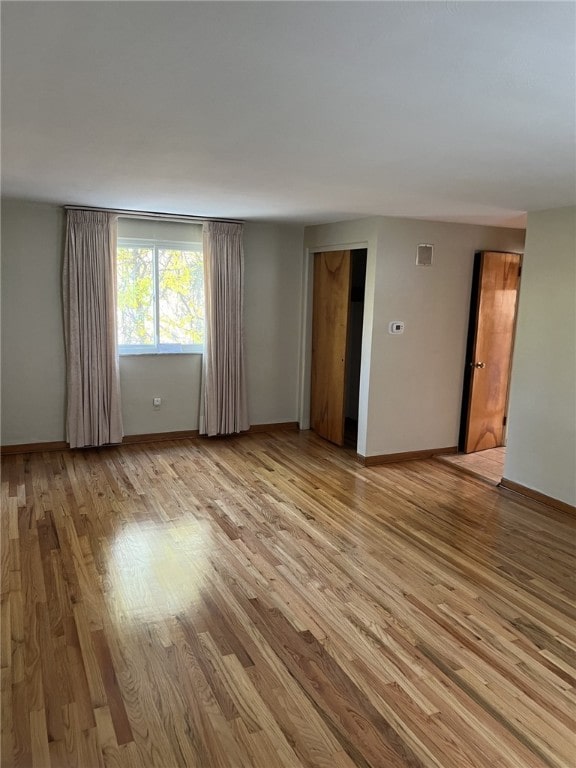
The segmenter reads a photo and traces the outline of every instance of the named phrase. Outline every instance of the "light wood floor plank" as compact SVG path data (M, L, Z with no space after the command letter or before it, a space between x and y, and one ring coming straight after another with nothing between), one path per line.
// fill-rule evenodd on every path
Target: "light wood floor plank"
M223 440L197 440L132 445L106 449L3 457L1 536L2 765L26 768L325 768L573 768L576 751L576 607L574 603L576 520L509 494L434 460L367 468L311 433L277 432Z

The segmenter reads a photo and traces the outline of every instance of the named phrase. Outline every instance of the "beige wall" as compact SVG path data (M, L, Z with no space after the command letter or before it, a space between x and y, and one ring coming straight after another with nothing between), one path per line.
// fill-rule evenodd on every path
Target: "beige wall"
M198 429L202 356L198 354L183 355L133 355L120 357L120 370L122 411L125 434L129 435ZM152 407L152 399L156 396L162 397L162 406L157 410Z
M64 440L65 370L61 297L61 270L64 217L61 209L53 206L2 200L1 231L2 260L1 265L2 331L1 364L1 444L11 444Z
M564 208L529 214L520 295L517 331L513 362L509 414L508 443L504 475L508 479L570 504L576 505L576 208Z
M520 230L402 219L382 219L379 228L370 378L369 431L366 456L456 446L458 440L474 252L480 250L523 251L524 231ZM434 243L434 261L431 267L420 267L415 264L418 243ZM405 321L405 333L397 336L388 334L388 323L393 320Z
M458 437L473 258L475 251L485 249L523 251L524 232L520 230L383 217L305 228L305 245L310 252L335 244L356 243L363 238L368 244L368 261L364 323L368 333L363 340L363 349L358 453L368 456L456 446ZM419 243L434 243L434 264L430 267L419 267L415 265L416 248ZM388 333L388 324L394 320L405 321L405 332L394 337Z
M63 238L63 216L60 207L20 201L2 200L2 445L63 440L65 415L65 363L61 303L61 277ZM250 419L253 424L297 420L298 344L300 332L300 299L303 228L295 226L247 223L245 230L245 335ZM198 428L201 359L199 355L122 356L120 363L123 417L126 435L194 429ZM152 408L153 396L162 396L163 406L157 411Z
M249 414L252 423L271 423L297 420L298 408L298 386L301 291L301 278L303 255L303 226L262 224L246 224L244 237L245 261L245 288L244 295L245 345Z

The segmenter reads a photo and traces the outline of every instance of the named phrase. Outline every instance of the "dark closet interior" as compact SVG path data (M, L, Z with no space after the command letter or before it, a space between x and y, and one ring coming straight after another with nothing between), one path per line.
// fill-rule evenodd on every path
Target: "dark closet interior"
M349 309L348 332L346 352L345 420L345 444L355 448L357 444L358 414L362 337L367 253L367 249L356 249L351 252L351 283L349 301Z

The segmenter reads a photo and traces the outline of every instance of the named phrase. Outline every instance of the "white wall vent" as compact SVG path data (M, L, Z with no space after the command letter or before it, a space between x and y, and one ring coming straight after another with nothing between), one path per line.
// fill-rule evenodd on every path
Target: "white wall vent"
M431 244L419 244L417 247L417 251L416 264L420 266L431 266L433 258L433 252L434 246Z

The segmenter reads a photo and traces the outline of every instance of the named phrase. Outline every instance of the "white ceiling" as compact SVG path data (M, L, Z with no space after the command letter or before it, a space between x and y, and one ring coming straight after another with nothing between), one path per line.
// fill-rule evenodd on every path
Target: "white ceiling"
M471 222L513 224L522 212L576 204L575 125L576 4L569 2L2 2L2 187L4 195L56 202L243 218L320 222L367 215L395 215Z

